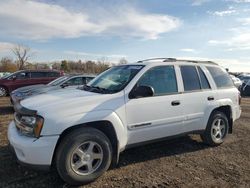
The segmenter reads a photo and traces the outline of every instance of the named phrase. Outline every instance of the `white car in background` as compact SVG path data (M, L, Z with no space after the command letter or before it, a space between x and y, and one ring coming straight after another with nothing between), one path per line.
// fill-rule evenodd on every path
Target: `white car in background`
M243 82L238 78L233 75L230 75L236 88L238 88L240 91L241 86Z

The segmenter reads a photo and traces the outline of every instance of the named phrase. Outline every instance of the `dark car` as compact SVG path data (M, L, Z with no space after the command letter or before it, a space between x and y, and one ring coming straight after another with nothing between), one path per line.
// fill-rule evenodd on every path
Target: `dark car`
M43 84L35 85L30 86L22 87L13 91L11 94L11 102L16 101L16 100L19 101L31 96L32 96L48 92L49 91L65 88L76 88L79 86L85 85L96 76L90 75L66 75L68 76L63 76L58 78L47 84Z
M248 74L244 74L237 76L237 77L244 83L248 82L250 79L250 75Z
M23 71L18 71L7 76L1 78L0 81L0 96L5 96L9 94L14 90L21 87L38 84L46 84L59 77L63 75L62 74L60 71L52 70L21 70Z
M241 87L241 95L244 96L250 96L250 79L248 82L244 82Z

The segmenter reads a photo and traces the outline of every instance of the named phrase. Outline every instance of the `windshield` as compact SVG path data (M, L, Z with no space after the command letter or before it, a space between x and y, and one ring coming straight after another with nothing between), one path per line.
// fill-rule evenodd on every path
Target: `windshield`
M20 72L19 70L18 72L16 72L9 74L5 75L2 77L0 78L5 79L9 79L10 78L17 73Z
M63 76L61 77L60 77L54 80L47 84L47 85L52 86L56 86L62 84L62 82L63 82L67 79L69 78L67 76Z
M113 67L106 71L86 85L84 88L84 90L95 92L104 93L114 93L120 91L126 87L126 86L134 77L144 66L142 65L121 65L123 66L119 66Z

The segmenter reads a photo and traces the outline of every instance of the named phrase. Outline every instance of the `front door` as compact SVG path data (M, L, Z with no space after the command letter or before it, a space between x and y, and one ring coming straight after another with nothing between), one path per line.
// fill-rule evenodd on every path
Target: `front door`
M126 94L126 113L128 128L128 144L132 144L141 142L165 137L178 134L182 132L182 127L184 118L180 96L178 93L178 89L176 75L174 66L160 66L154 67L145 72L142 76L137 83L135 87L141 86L143 85L152 87L154 90L154 96L141 98L129 99L128 94Z

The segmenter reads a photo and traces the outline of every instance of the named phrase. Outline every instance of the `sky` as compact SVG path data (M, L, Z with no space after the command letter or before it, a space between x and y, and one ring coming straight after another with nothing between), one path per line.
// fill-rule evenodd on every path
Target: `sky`
M11 49L17 44L28 46L32 51L31 62L49 62L63 60L104 60L114 62L118 62L122 57L131 62L154 57L170 57L191 59L208 60L214 61L231 71L239 71L250 72L250 0L125 0L29 0L0 0L0 58L7 57L16 58L11 54Z

